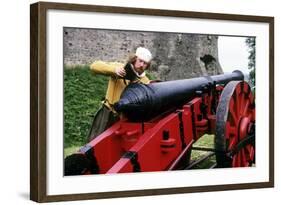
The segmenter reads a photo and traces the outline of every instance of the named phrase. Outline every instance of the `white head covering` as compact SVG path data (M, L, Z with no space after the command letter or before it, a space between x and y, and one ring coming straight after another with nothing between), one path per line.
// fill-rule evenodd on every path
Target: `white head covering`
M149 62L152 60L152 56L151 52L147 49L143 47L138 47L135 54L137 57L148 63Z

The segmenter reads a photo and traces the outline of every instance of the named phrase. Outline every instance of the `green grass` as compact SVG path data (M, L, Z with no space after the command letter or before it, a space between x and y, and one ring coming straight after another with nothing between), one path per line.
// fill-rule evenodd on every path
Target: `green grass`
M194 143L193 146L197 147L214 148L214 135L211 135L205 134ZM216 162L215 156L212 156L194 167L194 169L201 169L209 167ZM192 150L191 156L191 160L197 160L201 158L201 157L207 153L208 152L204 151Z
M67 148L75 146L81 146L87 142L87 137L92 121L93 116L101 104L101 100L104 98L107 86L108 81L108 77L100 75L96 75L92 74L88 66L79 66L74 68L68 69L64 68L64 148Z
M64 157L66 157L72 154L77 152L81 146L71 146L64 149Z

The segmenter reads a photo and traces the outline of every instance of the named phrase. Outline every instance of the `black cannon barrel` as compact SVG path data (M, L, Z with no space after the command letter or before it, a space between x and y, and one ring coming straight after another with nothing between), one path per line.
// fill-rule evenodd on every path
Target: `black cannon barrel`
M163 112L176 106L178 106L190 100L196 96L196 91L203 90L215 84L226 84L231 81L236 80L243 80L244 76L242 72L237 70L229 74L218 75L201 77L189 79L178 80L161 82L157 83L147 84L132 84L128 85L122 94L120 99L114 106L115 110L122 113L131 121L136 121L136 122L148 120Z

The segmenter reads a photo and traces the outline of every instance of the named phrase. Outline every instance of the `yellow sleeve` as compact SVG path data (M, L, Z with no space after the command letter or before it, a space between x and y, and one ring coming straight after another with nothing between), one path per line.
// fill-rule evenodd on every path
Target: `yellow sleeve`
M99 74L115 76L117 76L115 72L115 70L117 67L121 67L125 65L121 64L123 63L111 62L96 61L94 62L90 65L90 68L94 73Z
M149 84L150 82L149 78L146 76L145 76L141 78L140 81L145 84Z

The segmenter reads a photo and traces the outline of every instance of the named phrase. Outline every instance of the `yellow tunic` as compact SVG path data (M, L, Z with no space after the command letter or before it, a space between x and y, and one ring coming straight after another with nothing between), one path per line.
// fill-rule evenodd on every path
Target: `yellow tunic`
M124 67L124 63L114 62L110 62L96 61L90 65L90 68L94 73L99 74L110 76L110 80L109 81L104 103L106 106L114 112L113 105L119 100L122 93L125 88L129 83L129 81L128 80L124 81L124 79L117 76L115 72L115 69L119 67ZM145 72L139 80L140 83L148 84L150 82L146 75L145 76Z

